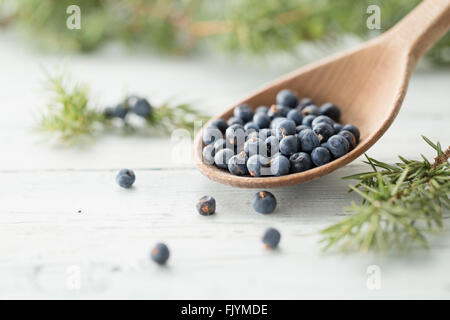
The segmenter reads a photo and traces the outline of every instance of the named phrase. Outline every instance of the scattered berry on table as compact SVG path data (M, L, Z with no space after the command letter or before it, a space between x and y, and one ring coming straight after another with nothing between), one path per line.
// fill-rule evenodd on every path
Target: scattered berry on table
M170 254L170 252L167 246L163 243L157 243L153 249L152 248L150 256L152 260L158 264L162 265L166 263L169 258Z
M132 171L134 170L126 169L121 169L118 173L116 177L116 181L119 185L120 187L125 188L131 188L135 181L135 173Z
M325 103L320 107L320 110L321 114L329 117L335 121L335 122L339 122L340 120L341 115L341 111L339 107L329 102Z
M273 228L268 228L264 233L262 238L262 242L264 243L266 249L273 249L277 248L281 238L281 234L280 233L277 229Z
M290 169L290 162L288 158L283 155L279 154L278 156L274 156L271 160L270 163L270 167L271 173L275 176L279 176L286 175L289 173Z
M257 212L263 214L267 214L271 213L275 210L277 203L275 196L271 193L267 191L260 191L255 194L252 200L251 204L253 209Z
M311 159L315 166L321 166L325 164L330 162L332 159L330 152L327 148L322 147L318 147L311 151Z
M216 209L216 202L214 198L210 196L202 196L204 197L200 198L196 206L197 210L200 215L207 216L214 214Z
M229 172L235 175L246 175L248 174L247 165L248 158L245 152L243 151L238 154L231 157L228 163L228 168Z
M347 124L343 126L342 130L346 130L352 132L355 137L356 141L356 145L359 141L360 137L360 133L359 129L355 126L350 124Z
M289 159L290 161L290 169L292 173L302 172L311 169L313 165L311 159L310 155L304 152L299 152L292 155L291 155Z
M291 90L287 89L282 89L284 90L279 91L276 97L276 104L284 106L290 108L295 108L298 104L298 100L296 96Z
M346 138L344 136L340 135L335 135L331 137L330 137L327 142L327 147L328 149L335 158L337 158L341 157L347 153L348 153L349 149L350 149L350 145Z

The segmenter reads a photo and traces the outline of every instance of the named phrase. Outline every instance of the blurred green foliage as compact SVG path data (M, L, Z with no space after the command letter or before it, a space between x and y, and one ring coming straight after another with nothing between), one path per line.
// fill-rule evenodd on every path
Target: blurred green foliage
M369 15L366 11L369 5L378 5L381 9L381 32L392 26L417 5L421 0L227 0L119 0L115 1L99 0L18 0L8 16L0 14L0 25L13 24L30 32L44 48L84 51L91 51L100 47L107 41L118 40L129 45L147 46L160 51L181 54L193 51L204 43L212 43L223 49L238 52L246 52L257 54L293 50L304 41L319 41L323 43L329 43L346 34L351 34L364 38L373 35L374 31L366 28L366 20ZM434 63L450 65L450 34L447 34L428 54ZM77 4L81 9L81 30L70 30L66 28L67 6ZM8 4L12 0L0 0L0 10Z

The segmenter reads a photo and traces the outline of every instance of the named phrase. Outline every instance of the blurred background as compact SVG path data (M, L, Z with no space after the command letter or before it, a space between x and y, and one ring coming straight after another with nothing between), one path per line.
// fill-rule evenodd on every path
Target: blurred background
M0 0L0 27L2 31L13 30L20 38L36 48L49 52L79 52L88 53L97 51L112 43L119 43L132 50L146 50L172 56L189 55L205 51L212 54L225 52L250 56L261 56L280 53L298 54L303 47L313 44L323 50L325 46L332 46L349 37L363 40L376 35L391 27L421 1L419 0L338 0L230 0L226 1L208 0L138 0L116 1L94 0ZM450 65L450 37L448 33L428 54L428 60L437 65ZM82 28L76 31L65 28L67 18L66 9L74 3L81 8ZM366 24L369 14L367 7L377 5L381 10L381 24L379 30L370 30Z

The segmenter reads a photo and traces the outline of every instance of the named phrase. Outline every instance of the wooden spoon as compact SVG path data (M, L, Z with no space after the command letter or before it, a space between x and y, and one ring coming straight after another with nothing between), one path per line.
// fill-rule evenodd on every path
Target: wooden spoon
M194 144L196 164L202 173L214 181L238 187L255 188L269 188L296 184L308 181L325 175L347 164L358 157L367 150L384 134L398 113L407 90L408 82L412 71L418 61L450 28L450 0L425 0L394 27L380 36L353 49L330 57L303 67L276 80L237 103L225 112L216 117L227 119L232 116L233 110L236 105L247 104L254 108L260 105L270 105L274 103L277 92L285 88L291 89L300 97L310 97L318 104L330 101L340 106L342 111L341 123L355 124L361 131L360 141L356 148L346 155L327 164L304 172L277 177L245 177L233 175L212 165L205 164L202 160L202 136L201 132L196 136Z

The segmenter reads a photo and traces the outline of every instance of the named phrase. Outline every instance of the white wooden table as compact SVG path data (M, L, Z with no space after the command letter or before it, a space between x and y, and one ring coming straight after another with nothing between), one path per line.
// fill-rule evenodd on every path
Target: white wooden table
M355 197L347 193L346 182L339 177L365 170L360 159L327 177L306 184L272 190L280 204L273 215L258 215L251 210L250 200L255 190L236 189L209 181L198 172L192 163L172 163L171 156L175 142L162 138L107 136L101 137L94 146L83 149L52 148L33 128L40 108L47 99L39 82L41 65L51 69L62 58L54 55L38 56L17 44L12 36L0 36L0 99L2 114L0 121L0 298L222 298L450 298L450 231L432 238L432 251L418 250L407 256L393 254L382 257L365 254L321 254L316 231L342 218L344 208ZM227 58L172 59L138 54L130 55L109 50L93 56L75 56L68 61L68 68L74 77L90 83L94 94L101 103L113 103L130 91L145 95L155 102L175 96L181 101L198 101L198 107L213 113L218 112L260 85L294 66L247 61L234 62ZM397 154L415 158L421 152L431 157L432 153L419 136L423 134L446 145L450 143L449 122L450 72L421 69L414 74L402 111L386 135L368 153L381 160L394 161ZM159 268L148 260L150 248L157 241L165 241L172 250L168 267ZM281 248L274 253L263 250L260 240L263 230L272 225L282 232ZM135 169L137 176L136 187L131 190L121 190L114 181L116 171L123 167ZM207 193L217 199L217 214L210 217L199 216L195 210L196 200ZM379 265L381 286L377 291L367 285L369 265Z

